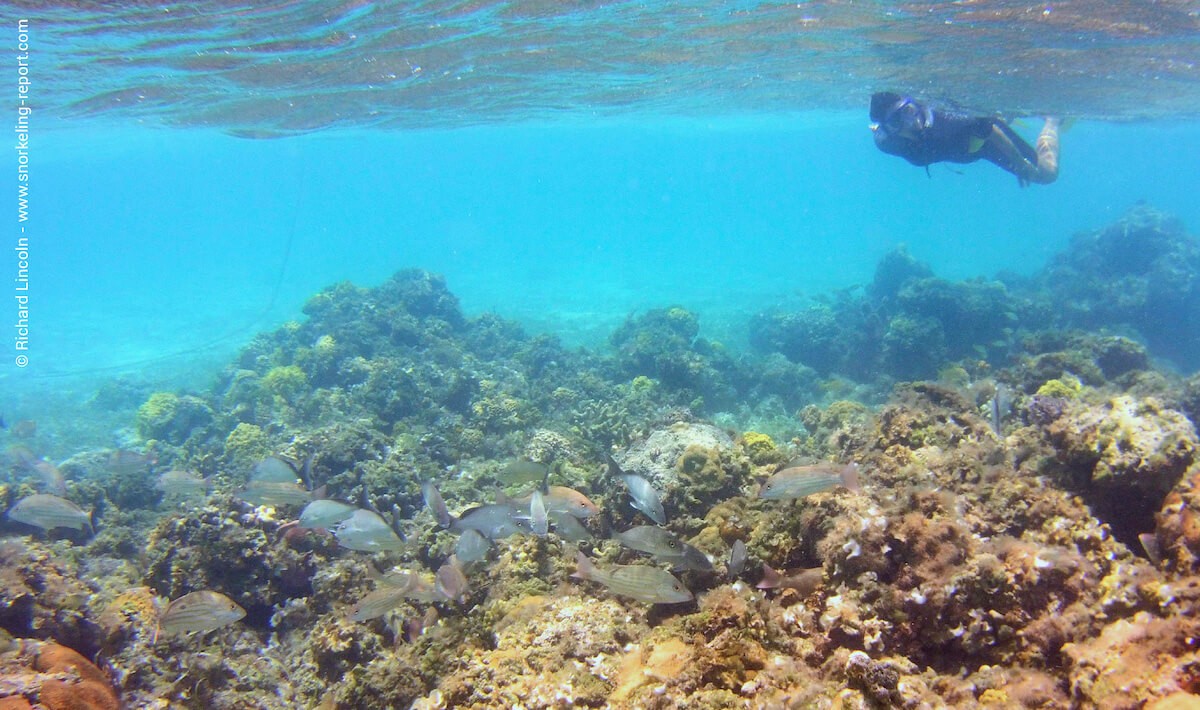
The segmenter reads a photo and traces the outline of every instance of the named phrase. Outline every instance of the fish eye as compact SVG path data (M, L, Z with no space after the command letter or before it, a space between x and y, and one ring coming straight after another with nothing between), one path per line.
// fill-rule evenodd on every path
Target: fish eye
M677 542L675 541L670 541L669 543L669 547L673 548L677 547Z

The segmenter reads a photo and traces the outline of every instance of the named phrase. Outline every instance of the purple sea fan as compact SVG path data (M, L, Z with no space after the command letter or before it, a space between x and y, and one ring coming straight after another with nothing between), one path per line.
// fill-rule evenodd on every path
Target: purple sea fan
M1029 419L1036 424L1044 426L1058 419L1067 410L1068 402L1064 398L1036 394L1031 398L1028 408Z

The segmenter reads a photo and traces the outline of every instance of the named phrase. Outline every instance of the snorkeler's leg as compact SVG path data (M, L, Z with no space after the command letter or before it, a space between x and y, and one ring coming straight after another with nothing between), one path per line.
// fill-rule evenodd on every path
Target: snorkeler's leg
M1018 177L1023 185L1030 180L1029 174L1036 169L1031 160L1034 154L1033 150L1023 151L1022 148L1029 148L1028 144L1011 132L1006 125L998 122L992 124L991 133L986 138L980 154L986 159Z
M992 133L987 139L983 156L987 159L1017 176L1022 185L1029 183L1047 184L1056 181L1058 169L1058 148L1057 131L1058 123L1056 119L1047 119L1046 125L1038 138L1036 148L1030 146L1006 124L997 121L993 126Z
M1047 117L1044 125L1036 141L1037 163L1037 171L1042 180L1030 178L1035 182L1046 184L1052 182L1057 178L1059 167L1059 142L1058 133L1060 122L1057 118Z

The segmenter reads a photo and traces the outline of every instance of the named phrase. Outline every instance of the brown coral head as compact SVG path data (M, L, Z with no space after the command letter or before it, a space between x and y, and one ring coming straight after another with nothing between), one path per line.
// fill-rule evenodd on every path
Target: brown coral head
M40 704L49 710L119 710L120 706L117 694L110 685L104 673L92 663L72 649L55 643L45 643L39 648L34 664L34 669L46 673L64 673L78 676L78 681L52 679L43 682L39 699Z

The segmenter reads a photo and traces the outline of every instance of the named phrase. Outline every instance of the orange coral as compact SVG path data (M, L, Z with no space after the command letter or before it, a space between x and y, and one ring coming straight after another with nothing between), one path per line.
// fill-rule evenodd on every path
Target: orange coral
M109 684L103 672L85 658L70 648L52 643L46 643L39 648L34 665L35 669L44 673L65 673L78 675L78 682L57 679L47 680L42 683L39 703L50 710L119 710L120 704L116 693Z

